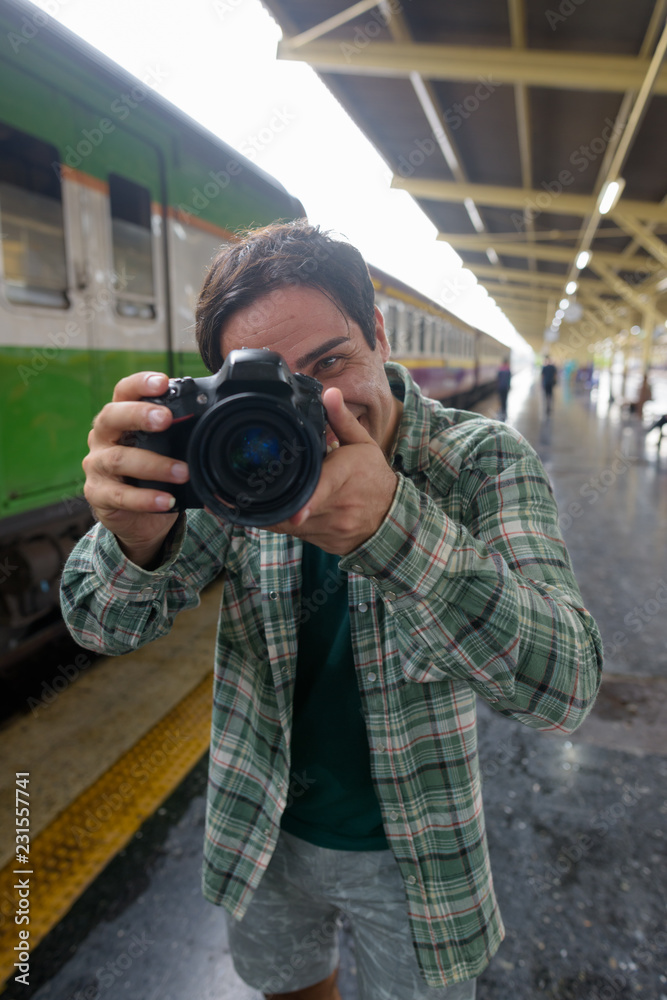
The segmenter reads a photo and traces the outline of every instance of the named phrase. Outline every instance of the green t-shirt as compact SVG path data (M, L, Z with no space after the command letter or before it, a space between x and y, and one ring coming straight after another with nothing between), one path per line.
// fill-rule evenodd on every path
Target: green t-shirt
M369 747L355 672L349 620L347 574L338 568L339 556L329 554L309 543L304 543L302 566L302 619L300 625L295 688L290 785L287 806L282 819L282 827L288 832L316 845L332 849L362 851L388 849L379 805L371 780Z

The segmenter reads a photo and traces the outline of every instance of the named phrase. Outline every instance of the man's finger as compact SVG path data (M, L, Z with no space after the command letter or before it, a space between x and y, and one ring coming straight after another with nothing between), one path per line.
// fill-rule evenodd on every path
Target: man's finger
M327 413L328 423L336 435L341 445L373 442L372 438L345 405L342 393L339 389L333 387L326 390L322 397Z

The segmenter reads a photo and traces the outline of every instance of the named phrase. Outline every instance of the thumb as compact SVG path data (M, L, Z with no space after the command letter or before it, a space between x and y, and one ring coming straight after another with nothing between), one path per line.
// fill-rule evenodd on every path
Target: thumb
M326 408L329 425L336 435L341 445L360 443L368 443L373 440L368 433L357 420L346 406L340 389L330 388L323 393L322 400Z

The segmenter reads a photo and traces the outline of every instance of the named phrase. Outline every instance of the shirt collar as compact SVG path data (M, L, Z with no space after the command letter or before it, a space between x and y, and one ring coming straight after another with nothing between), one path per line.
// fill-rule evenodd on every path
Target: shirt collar
M406 368L395 362L387 362L384 367L393 395L403 402L403 410L392 455L392 463L408 474L423 470L430 465L429 449L431 417L429 402L423 396Z

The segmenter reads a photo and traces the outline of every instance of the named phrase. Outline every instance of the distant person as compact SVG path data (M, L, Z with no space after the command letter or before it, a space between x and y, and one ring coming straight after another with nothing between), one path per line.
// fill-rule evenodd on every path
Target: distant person
M551 361L550 357L546 355L544 364L542 368L541 375L542 386L544 391L546 404L546 411L547 415L551 415L552 405L553 390L557 380L557 370L555 366Z
M636 403L631 407L631 411L636 412L641 420L643 416L643 410L645 403L652 400L652 390L648 378L648 374L644 374Z
M507 418L507 401L510 388L511 379L510 358L506 357L503 361L497 375L497 387L500 403L500 408L499 419L505 421Z

